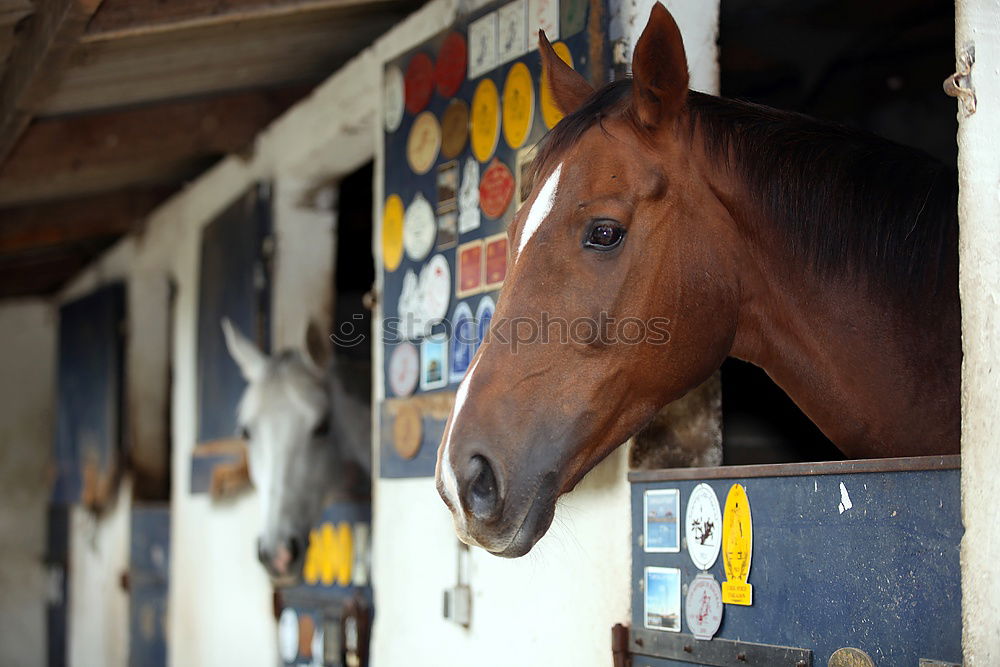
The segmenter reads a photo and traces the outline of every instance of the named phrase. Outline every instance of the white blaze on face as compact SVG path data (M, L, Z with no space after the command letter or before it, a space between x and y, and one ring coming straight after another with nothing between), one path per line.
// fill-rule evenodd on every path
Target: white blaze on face
M462 381L457 391L451 419L444 437L444 446L442 450L441 472L444 489L449 501L456 510L454 514L457 522L462 515L457 483L457 478L450 459L450 444L455 425L466 400L470 383L480 358L477 356Z
M530 209L520 236L515 262L523 251L529 241L552 210L557 192L561 173L562 164L561 162L550 175L539 192Z

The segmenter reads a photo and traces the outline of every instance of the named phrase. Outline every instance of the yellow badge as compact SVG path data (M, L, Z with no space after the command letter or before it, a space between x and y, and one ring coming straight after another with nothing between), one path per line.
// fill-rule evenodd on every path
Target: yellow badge
M417 116L410 131L407 142L407 160L413 172L419 175L427 173L433 165L437 157L441 144L441 128L434 114L429 111L424 111Z
M399 267L403 254L403 234L404 206L401 198L394 194L388 197L385 203L382 222L382 256L385 269L390 272L394 271Z
M722 549L724 568L727 580L722 585L722 599L724 603L748 606L752 605L752 586L747 583L751 561L753 536L750 507L746 491L742 485L734 484L730 489L726 500L723 518Z
M508 145L513 149L518 149L525 143L531 130L534 112L533 83L527 66L522 62L517 62L511 67L506 78L503 93L503 134Z
M498 141L500 125L499 96L495 83L491 79L485 78L478 84L472 102L470 129L472 151L478 161L487 162L495 150Z
M550 87L547 81L547 77L543 74L540 89L540 102L542 117L547 128L551 129L562 119L564 115L557 107L553 99ZM572 57L568 47L562 42L558 42L552 45L552 47L556 54L566 63L571 67L573 67Z

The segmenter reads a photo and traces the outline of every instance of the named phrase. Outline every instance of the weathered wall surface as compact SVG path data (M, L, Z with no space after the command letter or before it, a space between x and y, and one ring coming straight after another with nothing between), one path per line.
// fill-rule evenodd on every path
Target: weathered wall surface
M0 304L0 507L4 508L0 516L0 665L45 664L45 621L46 575L43 563L46 535L46 509L50 490L49 465L54 426L56 332L54 312L50 305L40 300L17 300Z
M996 407L1000 390L1000 4L994 0L959 0L956 4L956 49L960 57L974 47L975 61L971 74L977 100L975 114L959 113L960 231L960 283L963 325L962 430L962 497L965 534L962 545L963 641L966 666L983 667L1000 664L1000 578L998 574L997 547L1000 543L1000 512L996 501L1000 496L1000 478L997 474L997 459L1000 454L1000 410Z

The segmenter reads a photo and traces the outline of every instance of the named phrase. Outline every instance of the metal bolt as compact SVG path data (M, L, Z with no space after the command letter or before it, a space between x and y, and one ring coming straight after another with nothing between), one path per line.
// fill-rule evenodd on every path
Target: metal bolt
M683 648L684 652L688 653L692 653L693 649L691 645L684 645Z
M802 659L801 659L796 662L796 667L808 667L808 664L806 660Z
M747 661L747 658L746 654L741 652L737 654L736 658L738 661L745 662Z
M640 637L636 637L635 640L636 645L641 646L639 647L643 646L644 643L642 638Z

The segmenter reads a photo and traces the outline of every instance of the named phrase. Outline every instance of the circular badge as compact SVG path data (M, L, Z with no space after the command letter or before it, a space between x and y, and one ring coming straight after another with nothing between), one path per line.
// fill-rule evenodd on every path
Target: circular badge
M477 349L485 341L493 315L495 311L495 303L491 297L486 296L481 299L476 312Z
M495 158L484 172L479 187L479 199L480 207L485 215L493 219L500 218L508 208L514 193L515 183L513 175L507 166Z
M383 85L383 106L385 130L390 133L394 132L399 128L404 112L404 82L403 75L398 67L390 66L385 71Z
M555 105L547 78L543 74L540 87L540 102L542 117L547 128L551 129L562 119L564 115L560 109ZM572 57L568 47L562 42L557 42L551 46L559 58L571 67L573 67Z
M446 36L437 57L434 74L435 81L438 94L445 98L450 98L455 96L464 79L467 66L467 49L465 39L461 33L453 31Z
M723 606L721 589L718 583L712 575L705 573L698 574L688 587L685 605L685 614L688 627L696 639L703 640L710 640L720 628L723 612Z
M721 547L722 518L720 506L716 493L708 484L700 483L692 491L688 499L685 517L685 534L687 549L693 563L701 570L709 570L716 561Z
M385 269L390 272L394 271L399 267L403 254L404 206L401 198L394 194L388 197L384 206L382 224L382 256Z
M403 246L408 257L416 262L425 258L433 246L436 236L436 223L432 207L422 193L417 193L410 205L406 210L403 227Z
M522 62L517 62L512 66L507 75L503 92L503 100L502 122L504 138L509 146L514 149L520 148L528 138L532 125L534 110L533 83L528 67Z
M395 418L393 426L393 446L402 459L411 460L416 456L421 446L422 430L422 423L421 412L419 408L410 404L400 406Z
M499 97L496 85L490 78L484 78L478 85L474 94L471 107L470 133L473 154L481 162L485 162L493 155L498 142L500 126Z
M288 663L294 663L298 655L299 637L299 622L298 617L294 609L290 608L285 608L281 613L278 625L278 645L279 655L283 662Z
M400 333L404 339L413 339L418 335L418 331L423 331L422 317L420 311L419 285L417 275L412 269L408 269L404 275L403 282L397 308L397 315L400 321Z
M450 300L451 288L451 273L449 264L443 254L437 254L430 259L421 270L419 281L419 290L421 302L420 311L424 319L425 330L446 316Z
M419 356L417 348L409 342L403 342L394 347L390 355L388 369L388 379L390 388L393 394L398 397L405 397L411 395L415 389L419 378Z
M426 111L417 116L411 128L407 141L407 158L409 165L413 172L419 175L427 173L433 165L437 157L441 143L441 129L436 118L432 112Z
M469 111L467 103L463 100L455 98L451 101L442 116L441 125L442 140L441 153L447 159L452 159L458 156L465 147L468 138L469 126Z
M405 109L413 114L418 114L426 107L430 100L433 91L434 81L434 67L429 55L421 52L413 56L407 67L404 83L405 89Z

